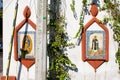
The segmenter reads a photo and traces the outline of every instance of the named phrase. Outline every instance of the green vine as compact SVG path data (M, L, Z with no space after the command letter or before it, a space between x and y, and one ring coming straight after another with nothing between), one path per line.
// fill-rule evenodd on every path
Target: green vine
M83 12L85 11L82 11L80 17L79 25L80 25L79 29L76 34L74 38L76 38L80 35L81 35L83 27L83 17L84 13Z
M71 70L75 70L76 69L76 65L72 63L65 52L66 47L70 45L72 45L67 43L68 37L67 33L66 32L64 27L65 25L65 20L64 16L60 15L59 8L54 8L57 7L58 1L62 1L61 0L57 0L53 2L52 1L52 5L54 5L52 9L50 10L50 14L51 18L49 23L48 28L50 38L48 39L50 39L48 44L48 48L47 49L50 63L49 66L48 76L48 80L64 80L70 78L68 71L71 69Z
M116 64L118 61L119 69L120 71L120 48L118 48L118 50L115 55L116 57Z
M79 29L76 34L74 38L77 38L81 36L82 35L82 31L84 24L83 26L84 18L85 14L83 13L85 13L84 10L84 9L87 5L87 0L82 0L83 5L82 10L80 15L79 24L80 25Z
M113 36L114 40L118 43L118 52L117 50L115 57L116 55L116 62L118 62L119 66L119 71L120 69L120 4L119 6L120 2L117 0L112 1L114 0L104 0L104 4L105 3L101 10L105 10L109 13L110 17L106 18L104 18L104 20L107 24L110 20L111 21L114 23L110 23L112 27L110 28L112 29L114 33Z
M119 6L120 2L117 0L104 0L104 4L100 9L100 11L107 11L109 15L109 17L104 17L104 20L103 18L102 23L107 24L108 22L110 26L111 24L111 29L113 30L114 34L113 33L113 38L118 44L118 50L117 50L115 55L116 57L116 62L118 63L119 67L119 72L120 70L120 4Z
M72 0L72 3L70 5L72 11L74 12L75 10L75 0Z
M87 4L87 0L82 0L83 5L86 5Z
M75 0L72 0L72 4L71 2L70 6L73 13L74 18L77 20L77 14L75 10Z

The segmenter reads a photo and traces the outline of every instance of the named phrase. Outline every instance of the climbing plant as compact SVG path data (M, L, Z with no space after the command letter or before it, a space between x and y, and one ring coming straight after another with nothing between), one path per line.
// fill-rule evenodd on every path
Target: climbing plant
M80 19L79 24L80 26L78 32L76 34L75 38L76 38L80 35L81 35L83 27L83 24L84 20L83 22L84 16L84 7L86 4L86 0L83 0L82 3L83 3L82 10L80 16L80 17L79 21Z
M73 13L74 18L77 20L77 14L75 8L75 0L72 0L72 4L71 2L70 6Z
M102 10L106 10L109 14L109 17L105 17L103 21L105 21L107 24L110 20L111 23L108 23L111 25L111 29L112 29L114 33L113 36L114 40L118 43L118 50L115 55L116 57L116 61L118 62L119 66L119 71L120 69L120 4L119 0L104 0L104 4L105 3L102 8Z
M72 0L72 3L70 5L72 11L74 12L75 10L75 0Z
M110 16L108 18L104 18L104 21L109 22L107 21L112 21L112 23L109 23L113 26L112 27L114 33L113 36L114 40L118 42L119 45L120 43L120 31L119 33L120 27L120 4L119 6L120 2L117 0L112 1L114 0L104 0L104 4L105 3L103 7L106 11L107 9L107 13L108 12ZM119 46L120 48L120 45Z
M69 44L67 43L68 37L67 33L66 32L64 26L65 28L65 20L64 16L61 15L59 10L60 8L59 9L60 5L59 4L61 0L52 0L51 6L52 5L49 11L50 17L49 26L48 24L49 39L47 51L48 51L49 61L50 63L49 64L48 79L49 80L64 80L69 78L69 73L67 72L71 69L74 70L76 69L76 65L72 63L65 52L66 48Z
M85 14L87 12L85 12L87 9L86 5L87 7L88 3L87 5L87 0L82 0L83 6L82 4L82 9L80 14L79 25L80 26L74 38L78 38L79 42L78 41L78 46L80 42L82 37L81 37L84 24L84 20Z

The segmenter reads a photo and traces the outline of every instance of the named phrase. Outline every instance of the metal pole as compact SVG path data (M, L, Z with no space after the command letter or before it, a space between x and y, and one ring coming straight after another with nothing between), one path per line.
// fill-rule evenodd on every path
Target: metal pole
M46 58L47 60L46 51L46 20L47 22L46 12L47 0L37 0L37 16L36 14L37 19L37 23L36 36L36 55L35 70L35 80L46 80L46 76L47 68L46 70L47 65Z
M17 16L18 6L18 0L17 0L15 8L14 15L13 26L11 38L10 45L10 50L8 56L8 60L6 73L6 79L4 80L8 80L9 72L11 60L12 50L13 43L14 31L16 23Z

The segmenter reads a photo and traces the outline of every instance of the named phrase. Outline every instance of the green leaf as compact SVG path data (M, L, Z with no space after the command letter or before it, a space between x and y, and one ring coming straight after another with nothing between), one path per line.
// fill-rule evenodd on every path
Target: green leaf
M85 6L87 2L87 0L82 0L82 2Z

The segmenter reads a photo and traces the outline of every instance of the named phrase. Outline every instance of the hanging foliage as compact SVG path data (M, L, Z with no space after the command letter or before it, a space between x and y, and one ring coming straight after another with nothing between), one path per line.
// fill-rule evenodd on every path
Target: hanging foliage
M84 22L85 12L86 14L89 13L85 11L88 11L87 6L86 8L87 4L87 0L82 0L83 5L82 6L82 10L80 14L79 24L79 28L74 38L78 38L78 44L76 45L79 45L81 41L81 37L82 38L81 36L83 31Z
M65 50L68 45L67 41L68 39L68 37L64 27L65 25L65 20L64 16L60 15L59 6L60 6L59 3L61 0L55 0L55 1L53 0L51 6L52 4L52 8L49 10L50 14L50 21L48 26L49 38L50 39L48 45L48 49L47 47L48 51L49 61L50 61L48 74L48 80L64 80L69 78L69 73L67 72L71 69L74 70L76 69L76 65L72 63L65 52Z
M119 0L104 0L104 4L105 3L103 7L102 8L102 9L107 11L109 13L110 17L106 18L104 18L104 21L106 21L106 23L110 21L112 21L112 23L110 23L111 27L111 28L113 31L114 32L113 37L116 42L117 40L118 46L118 51L116 53L116 59L119 65L119 71L120 69L120 5L118 4L120 4Z
M72 11L74 12L75 10L75 0L72 0L72 3L70 5Z
M119 33L120 29L120 4L119 6L120 2L117 0L112 1L114 0L104 0L104 4L105 3L103 7L102 6L101 10L106 10L109 14L110 16L107 18L106 16L103 21L107 23L110 21L112 21L112 23L108 23L112 25L111 26L113 30L114 34L113 35L114 40L118 42L118 44L120 44L120 31ZM119 47L120 47L120 46L119 46Z
M74 18L77 20L77 14L75 8L75 0L72 0L72 4L71 2L70 6L73 13Z
M116 64L118 61L119 69L120 71L120 48L118 48L118 52L117 50L115 57L116 55Z

